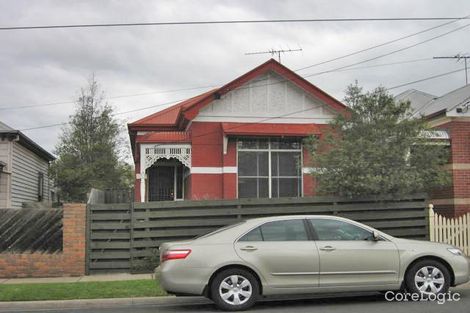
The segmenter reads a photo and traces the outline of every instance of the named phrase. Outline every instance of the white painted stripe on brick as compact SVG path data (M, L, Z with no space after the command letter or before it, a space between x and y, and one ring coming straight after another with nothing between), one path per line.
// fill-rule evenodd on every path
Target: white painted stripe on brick
M311 174L315 169L316 168L310 167L303 167L303 174Z
M222 167L191 167L191 174L222 174Z
M192 167L191 170L191 174L214 174L233 173L237 173L237 167L233 166L235 167Z
M238 173L238 170L236 166L231 167L227 166L228 167L223 167L223 173L234 173L234 174Z

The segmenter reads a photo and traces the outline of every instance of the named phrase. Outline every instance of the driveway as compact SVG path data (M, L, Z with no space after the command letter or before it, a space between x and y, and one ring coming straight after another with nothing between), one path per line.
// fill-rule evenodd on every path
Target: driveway
M258 304L247 312L281 312L292 311L296 313L318 313L322 312L327 313L360 313L369 312L373 313L377 312L384 313L410 312L417 313L441 313L445 312L460 313L468 313L470 304L470 289L466 288L462 289L456 288L453 292L459 292L462 300L454 302L448 302L444 304L439 304L436 302L387 302L382 294L363 294L349 295L341 297L333 297L302 300L265 301ZM163 313L170 312L174 313L205 312L220 312L213 305L208 302L190 304L178 305L177 302L173 304L151 305L146 306L110 307L105 308L54 310L32 310L28 311L22 310L21 312L50 312L59 313L63 312L86 313L157 313ZM0 311L3 312L18 312L20 311Z

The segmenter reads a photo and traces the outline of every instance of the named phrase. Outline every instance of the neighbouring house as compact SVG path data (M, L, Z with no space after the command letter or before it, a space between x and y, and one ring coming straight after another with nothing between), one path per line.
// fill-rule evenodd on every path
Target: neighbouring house
M21 131L16 130L1 122L0 123L0 208L19 208L30 203L38 203L49 204L53 196L53 191L51 182L48 176L48 172L50 163L55 157L25 135Z
M135 185L135 201L181 200L255 198L298 197L314 195L314 180L310 174L308 150L302 146L302 139L311 135L321 136L330 120L338 114L344 114L348 111L346 106L275 60L271 59L225 85L179 103L129 124L128 128L136 170Z
M433 192L431 201L438 210L449 215L460 215L466 212L470 212L470 98L470 85L466 85L439 97L416 90L408 90L396 96L395 100L409 100L414 111L414 116L424 116L427 120L432 128L436 130L434 139L449 146L450 151L450 157L448 167L452 174L452 186Z

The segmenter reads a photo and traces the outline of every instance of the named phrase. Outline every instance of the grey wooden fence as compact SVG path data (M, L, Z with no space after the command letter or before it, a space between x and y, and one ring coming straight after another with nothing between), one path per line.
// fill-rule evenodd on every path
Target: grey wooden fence
M425 208L426 204L425 195L413 195L401 199L385 198L379 199L375 198L359 199L353 200L327 197L264 199L252 199L201 201L188 201L176 202L170 201L142 203L88 203L88 269L90 273L97 273L115 271L136 271L148 269L148 264L154 264L158 259L158 247L162 242L186 239L209 232L225 225L249 218L273 215L304 214L325 214L342 216L356 220L381 230L393 236L420 239L428 239L428 227Z
M63 209L38 209L24 208L22 209L0 209L0 253L19 253L28 252L26 253L36 252L53 253L62 251L63 245Z

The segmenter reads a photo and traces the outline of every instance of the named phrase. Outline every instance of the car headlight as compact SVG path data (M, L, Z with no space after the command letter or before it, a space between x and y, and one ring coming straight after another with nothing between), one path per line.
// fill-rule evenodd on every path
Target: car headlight
M447 250L453 254L455 255L459 255L459 256L463 255L463 253L460 249L456 248L448 248Z

